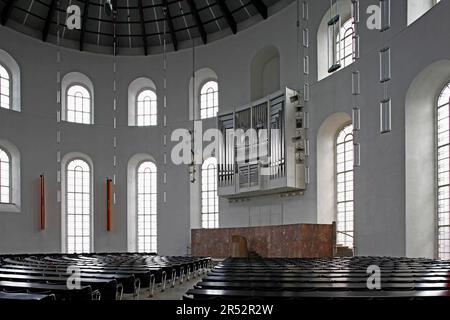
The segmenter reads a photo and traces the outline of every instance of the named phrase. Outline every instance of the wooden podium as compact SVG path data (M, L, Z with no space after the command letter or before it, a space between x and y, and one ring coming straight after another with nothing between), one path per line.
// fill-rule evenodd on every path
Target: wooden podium
M231 244L231 257L248 257L248 253L247 240L244 236L236 235L232 235Z

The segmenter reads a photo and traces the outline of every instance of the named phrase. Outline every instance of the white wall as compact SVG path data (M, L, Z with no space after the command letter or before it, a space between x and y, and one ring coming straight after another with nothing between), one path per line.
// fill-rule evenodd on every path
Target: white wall
M405 147L407 156L406 161L406 253L411 256L419 256L431 258L436 254L436 244L434 240L437 236L436 197L436 185L435 180L429 177L436 177L435 143L434 122L437 99L442 89L450 80L450 60L442 60L434 62L417 75L407 91L405 111L406 121L405 125L406 143Z
M275 57L270 60L267 63L264 67L262 77L263 81L262 85L263 97L277 91L280 90L280 80L279 67L280 61L279 57Z
M180 127L190 128L189 115L189 81L192 75L192 53L188 49L167 55L167 127L128 127L127 94L129 82L141 76L154 80L156 88L163 88L162 58L159 54L142 57L118 57L118 128L114 130L112 124L112 57L69 50L62 50L61 74L73 71L83 72L92 80L95 88L95 126L62 123L62 154L74 151L89 154L94 163L95 251L119 251L127 249L127 163L132 156L139 153L152 154L158 164L158 221L159 247L161 254L185 254L189 245L190 221L190 186L187 166L163 165L163 152L169 153L173 143L164 146L163 136ZM382 47L380 33L361 27L361 58L354 66L361 71L361 95L358 99L361 110L361 167L355 170L355 244L360 255L383 255L402 256L407 253L406 237L405 114L405 101L409 85L421 71L435 61L449 59L450 44L446 30L450 30L450 1L445 0L407 28L407 1L392 1L392 27L383 37L392 50L392 78L389 91L392 97L392 133L379 134L379 101L384 93L379 82L378 50ZM10 53L18 62L22 75L22 109L21 113L0 109L0 138L15 144L21 153L22 169L22 213L0 213L0 252L60 252L60 208L56 201L56 52L54 47L0 26L0 48ZM317 223L317 212L317 134L322 123L332 114L339 112L351 113L353 102L351 92L351 68L346 68L318 82L315 33L328 8L328 1L310 1L310 72L311 86L309 110L310 114L310 183L303 195L282 198L278 195L259 197L244 202L230 203L225 199L220 200L220 223L222 227L261 224ZM260 48L273 45L280 51L280 85L296 89L301 86L297 83L296 4L292 4L266 20L239 33L196 48L196 67L213 69L220 82L220 109L231 110L250 101L250 75L251 61ZM113 231L106 232L105 178L114 174L112 136L117 134L117 203L113 211ZM39 232L39 175L45 173L47 185L47 229ZM361 21L366 20L365 7L379 3L374 0L361 0ZM205 128L215 126L214 118L203 121ZM164 96L159 90L158 97L160 107ZM167 172L167 183L163 183L163 172ZM158 122L163 123L160 112ZM429 255L423 252L411 254ZM164 190L167 201L163 201Z
M262 98L280 89L280 55L279 50L274 44L260 48L255 54L251 62L251 85L250 83L251 99L254 101Z

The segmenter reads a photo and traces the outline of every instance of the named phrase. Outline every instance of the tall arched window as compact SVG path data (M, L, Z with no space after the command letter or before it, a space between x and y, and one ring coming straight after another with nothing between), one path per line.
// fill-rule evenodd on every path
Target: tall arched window
M77 84L70 86L67 90L67 121L70 122L85 124L91 124L92 111L91 104L91 95L89 91L86 87Z
M349 65L353 62L353 53L354 55L353 40L354 30L353 25L354 19L350 18L342 25L338 35L336 37L336 45L337 55L340 61L341 67L345 67Z
M0 138L0 212L21 212L21 185L20 170L21 166L20 159L20 153L17 147L12 143L6 140Z
M351 124L346 126L338 132L336 143L336 190L337 210L336 215L337 243L347 247L353 248L353 223L354 219L353 184L353 128Z
M92 222L91 205L92 198L91 181L91 170L88 163L81 159L75 159L68 162L66 170L67 177L66 194L66 214L67 228L66 232L67 240L67 253L87 253L91 251L91 226Z
M207 81L202 87L200 91L200 105L201 119L211 118L216 116L218 111L218 83L215 81Z
M3 108L10 109L11 107L11 94L10 75L8 71L4 66L0 64L0 107Z
M11 203L11 162L10 157L6 151L0 148L0 203L8 204Z
M13 57L7 52L1 49L0 50L0 108L3 108L11 110L21 112L21 88L20 90L21 78L20 67Z
M438 222L437 229L438 258L443 259L450 259L450 190L449 192L450 185L449 180L450 168L449 153L450 149L449 144L449 128L450 114L449 110L450 106L450 83L448 83L441 92L437 103L436 122L436 138L437 142L436 155L437 165L436 163L437 173L437 214Z
M136 221L137 225L137 250L140 252L157 252L157 167L152 161L145 161L140 164L137 170L137 217Z
M211 157L203 162L201 173L202 178L201 187L201 199L202 203L201 212L202 228L217 228L219 223L218 218L218 206L217 183L217 161L215 157Z
M136 122L137 126L153 126L157 125L157 97L154 91L149 89L145 89L138 94L136 101Z

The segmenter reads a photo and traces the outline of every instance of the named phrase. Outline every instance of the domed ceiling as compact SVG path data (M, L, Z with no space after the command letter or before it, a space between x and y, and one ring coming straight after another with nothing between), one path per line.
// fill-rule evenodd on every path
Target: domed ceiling
M1 24L40 39L45 42L57 43L58 20L60 33L60 44L67 47L75 48L81 51L88 51L114 54L114 42L116 46L116 54L133 54L144 55L161 52L165 40L168 51L192 46L193 40L199 45L207 43L225 36L235 34L248 26L268 18L270 13L292 2L294 0L0 0Z

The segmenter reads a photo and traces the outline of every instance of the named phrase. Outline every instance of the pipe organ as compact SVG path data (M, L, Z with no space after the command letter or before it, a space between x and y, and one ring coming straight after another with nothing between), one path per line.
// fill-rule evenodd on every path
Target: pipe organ
M266 194L297 191L305 189L305 127L306 121L302 106L303 98L296 91L286 88L248 105L237 108L232 112L226 112L218 114L218 128L222 136L222 140L218 148L218 195L229 198L244 197Z

